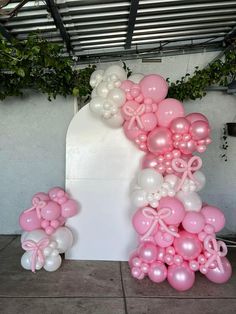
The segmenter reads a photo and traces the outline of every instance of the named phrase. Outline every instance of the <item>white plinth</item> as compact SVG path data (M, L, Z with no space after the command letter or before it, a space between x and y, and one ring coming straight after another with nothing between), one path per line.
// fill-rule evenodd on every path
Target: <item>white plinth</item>
M122 129L112 129L106 126L92 115L87 105L75 115L68 129L66 143L66 188L73 198L79 202L81 206L80 213L76 216L68 220L67 225L72 230L75 237L75 242L71 250L67 252L66 259L89 260L116 260L124 261L128 260L129 254L137 246L136 234L132 226L131 219L133 213L135 209L131 205L129 195L130 183L138 170L143 153L136 148L125 136Z

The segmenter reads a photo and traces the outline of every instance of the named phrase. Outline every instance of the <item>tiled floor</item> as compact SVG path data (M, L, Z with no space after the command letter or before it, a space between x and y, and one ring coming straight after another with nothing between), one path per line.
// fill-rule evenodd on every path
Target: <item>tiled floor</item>
M23 251L20 247L19 237L11 236L0 236L0 314L7 314L65 314L148 314L182 314L189 313L194 314L198 313L205 314L236 314L236 276L235 272L229 282L223 285L213 284L198 273L194 287L189 291L180 293L171 288L166 282L158 285L151 282L147 279L138 281L131 278L127 263L109 262L64 261L62 266L58 271L51 273L40 270L35 274L21 269L20 260ZM236 249L229 251L228 257L236 270Z

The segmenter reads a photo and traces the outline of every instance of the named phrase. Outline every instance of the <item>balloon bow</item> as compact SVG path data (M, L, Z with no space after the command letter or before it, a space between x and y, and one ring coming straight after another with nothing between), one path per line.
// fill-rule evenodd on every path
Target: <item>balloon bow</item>
M155 210L151 208L144 208L142 211L143 215L147 218L149 218L153 220L153 221L150 227L146 233L142 236L141 240L144 240L150 236L154 230L158 223L162 226L165 231L175 237L179 237L179 234L169 229L163 220L164 219L171 216L172 212L170 208L162 208L158 211Z
M50 242L51 241L47 238L45 238L37 242L36 242L32 240L27 240L22 243L22 248L26 251L32 251L31 264L31 268L32 272L36 272L35 271L37 260L38 257L38 261L44 265L45 259L42 250L48 246Z
M145 105L143 104L136 109L135 109L128 105L125 105L123 110L126 115L130 117L129 126L128 124L128 129L131 129L133 125L134 122L136 121L140 129L143 129L143 125L141 120L140 117L141 116L142 116L145 111Z
M197 184L199 184L199 183L195 177L194 177L192 172L194 171L194 172L200 169L202 165L202 161L200 157L196 156L194 156L190 158L188 162L180 158L174 158L172 161L172 167L175 171L179 173L183 173L181 180L176 189L176 191L179 191L183 185L185 180L187 177L193 181ZM196 162L198 163L194 166L193 167L194 162ZM178 164L179 162L179 166Z
M222 241L218 241L211 235L209 235L205 238L204 243L204 247L211 255L207 261L205 265L206 268L208 268L213 261L216 261L221 272L225 271L224 270L222 263L221 258L222 257L226 256L227 252L227 248L226 244Z
M37 216L40 220L41 218L41 209L45 207L47 203L45 201L41 201L38 197L34 197L32 201L32 205L34 205L30 208L25 210L24 213L30 212L31 211L35 209L37 214Z

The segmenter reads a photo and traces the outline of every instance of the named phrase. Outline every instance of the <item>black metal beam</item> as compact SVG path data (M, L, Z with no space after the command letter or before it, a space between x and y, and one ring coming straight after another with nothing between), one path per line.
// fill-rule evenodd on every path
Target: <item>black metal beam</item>
M126 41L125 45L125 49L130 49L131 45L134 28L137 14L138 7L139 5L139 0L131 0L130 11L129 16L128 27Z
M13 37L5 27L0 23L0 33L9 41L10 41L14 38Z
M72 52L73 49L71 43L69 34L67 32L62 20L61 16L59 12L56 3L53 1L55 0L45 0L49 11L51 14L56 26L59 30L62 38L66 45L68 53Z

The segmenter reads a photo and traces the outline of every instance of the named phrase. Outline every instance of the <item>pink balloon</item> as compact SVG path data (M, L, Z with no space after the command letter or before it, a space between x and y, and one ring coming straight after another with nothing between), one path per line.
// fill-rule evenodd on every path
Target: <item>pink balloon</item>
M174 264L168 267L168 271L167 278L170 285L174 288L179 291L185 291L191 288L193 285L195 281L195 273L191 270L189 269L188 265L185 261L184 263L180 265L176 265Z
M141 244L138 250L139 255L141 259L145 262L151 263L155 261L157 258L157 249L156 245L151 242L143 242L145 243Z
M140 118L143 128L144 131L150 131L154 129L156 127L157 123L157 118L155 114L153 113L144 113Z
M32 231L36 229L40 229L41 227L41 222L42 220L38 218L36 211L37 210L32 210L30 211L25 213L25 212L22 213L19 218L19 223L22 229L26 231Z
M190 123L186 118L182 117L178 117L173 120L172 121L170 125L170 129L172 133L177 134L184 134L188 133L190 127Z
M174 197L162 197L159 203L159 208L170 208L171 210L171 216L168 217L163 220L168 224L172 225L181 223L184 218L185 214L186 213L183 205L181 201Z
M134 84L132 81L128 80L123 80L125 81L122 81L120 88L126 92L130 92Z
M190 134L191 134L193 139L196 140L201 140L207 138L209 136L210 130L208 122L204 121L196 121L192 123L190 127Z
M217 267L213 269L209 268L205 276L211 281L219 284L227 282L230 278L232 274L232 268L230 263L226 257L222 257L221 260L224 270L222 273L218 267Z
M155 235L154 237L155 241L158 246L163 248L168 247L174 242L174 236L166 232L163 232L158 230Z
M46 219L47 220L55 220L60 217L61 211L61 207L55 202L51 201L49 202L48 202L46 206L41 209L41 214L42 218Z
M59 197L59 198L64 196L65 192L62 188L58 187L53 187L55 188L50 189L48 193L48 194L51 199L52 200L54 201L55 199Z
M162 127L158 127L149 133L147 140L147 146L150 152L156 155L163 154L167 152L169 152L173 149L172 142L172 135L168 128Z
M157 262L153 262L149 268L148 273L148 277L149 275L150 280L156 283L158 283L162 282L166 279L167 275L167 269L164 263L163 263L159 261L155 261Z
M157 158L156 156L150 153L146 154L143 158L142 163L142 169L149 168L153 168L157 167L158 163Z
M202 231L205 225L205 217L199 212L187 212L182 222L182 225L187 232L194 233L198 233Z
M143 209L141 208L142 209L138 209L133 216L132 221L134 227L137 233L138 233L141 235L145 234L150 228L153 222L153 219L145 216L143 214Z
M191 140L187 142L182 141L182 143L181 141L178 147L181 152L182 153L188 155L188 154L192 154L197 148L197 147L194 141L192 140Z
M190 233L186 231L180 231L179 233L179 237L174 239L174 247L177 253L182 256L185 260L192 260L198 257L202 250L202 245L197 236L197 235Z
M128 100L130 101L126 101L126 103L122 106L121 111L121 113L124 118L124 119L129 120L131 119L131 116L126 113L126 109L129 113L132 110L136 111L140 106L141 105L137 102L133 100Z
M37 198L41 201L49 201L50 199L48 195L49 194L47 194L43 192L39 192L35 194L32 198L32 200L35 198Z
M61 205L61 215L66 218L72 217L73 216L77 214L78 210L78 205L76 201L71 199L67 201Z
M129 128L129 121L126 121L123 126L123 129L125 134L127 138L133 141L134 140L139 136L146 133L143 132L145 131L143 131L138 127L136 122L135 121L130 129Z
M199 113L191 113L185 116L187 117L185 117L191 124L195 122L196 121L204 121L209 123L208 120L203 114Z
M184 111L183 104L179 101L175 99L169 98L167 98L159 103L158 106L156 113L158 121L158 125L166 127L168 127L170 124L175 118L182 117L184 116Z
M224 227L225 223L225 219L224 215L220 209L216 207L210 206L206 206L202 208L201 212L205 218L207 224L209 224L213 226L216 233L217 232L219 231Z
M141 91L144 97L150 98L157 103L161 101L167 96L168 90L168 85L164 78L158 75L152 74L153 75L148 75L143 78L140 82L139 84L141 88Z

